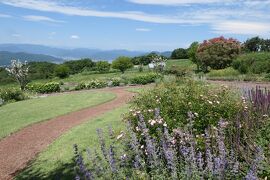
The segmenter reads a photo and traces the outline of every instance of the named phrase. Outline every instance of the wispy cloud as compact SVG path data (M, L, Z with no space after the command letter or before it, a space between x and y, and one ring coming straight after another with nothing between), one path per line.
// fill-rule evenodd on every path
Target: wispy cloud
M23 35L19 34L13 34L10 36L17 38L21 37Z
M232 34L243 34L248 35L252 34L261 35L269 34L269 27L270 15L267 14L268 10L266 5L270 4L270 0L261 1L257 0L238 0L240 1L232 0L125 0L133 3L142 4L179 6L180 5L190 5L188 8L181 9L181 13L174 12L167 13L153 14L140 11L119 11L115 12L111 11L104 11L96 10L85 7L74 6L66 4L61 1L35 0L0 0L0 2L10 6L23 8L40 11L58 13L67 15L78 16L93 17L116 18L133 20L151 23L168 24L195 25L209 25L212 31L217 33ZM59 22L63 22L48 17L40 16L31 16L27 18L36 21ZM137 28L136 31L148 31L146 28ZM263 7L260 3L264 3ZM172 7L176 9L179 7Z
M52 18L44 16L28 15L27 16L23 16L24 19L28 21L41 22L45 21L44 22L59 23L64 23L65 21L56 20Z
M134 30L142 32L147 32L151 31L151 29L145 28L137 28Z
M188 21L174 17L170 16L158 15L148 14L143 12L137 11L127 11L119 12L101 11L93 10L80 7L76 7L63 5L58 3L49 1L29 0L0 0L0 2L1 2L7 5L24 8L36 10L50 12L54 12L69 15L83 16L102 17L118 18L125 19L135 20L139 21L155 23L168 23L174 24L181 23L188 23Z
M222 22L211 25L215 33L229 34L233 34L252 35L256 35L258 34L263 35L268 35L266 34L270 33L270 23L268 24L264 23L252 22L230 21L225 21L227 22Z
M127 1L138 4L143 4L154 5L158 5L175 6L180 5L197 4L202 4L215 3L228 2L232 0L127 0Z
M70 39L78 39L81 38L77 35L72 35L71 34Z
M0 18L11 18L13 16L6 14L1 14L0 12Z

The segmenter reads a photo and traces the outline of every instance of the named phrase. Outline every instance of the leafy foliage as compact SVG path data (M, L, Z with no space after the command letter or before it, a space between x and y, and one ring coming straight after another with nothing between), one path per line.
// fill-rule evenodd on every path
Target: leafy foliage
M244 50L247 52L269 52L270 50L270 39L264 39L257 36L252 38L251 38L246 41L243 45Z
M188 56L191 61L197 65L197 70L199 70L199 66L200 64L197 57L197 50L199 46L199 43L197 42L193 42L188 49Z
M92 80L86 84L86 87L89 89L102 88L107 86L107 82L102 80Z
M241 105L238 99L234 97L230 91L224 87L220 88L212 88L206 85L202 85L199 83L191 81L187 81L183 86L178 86L175 84L162 84L148 92L145 92L141 94L134 99L132 104L133 108L137 111L141 111L144 116L148 119L148 110L151 111L156 107L159 107L161 116L163 117L168 126L168 129L171 130L178 127L182 127L187 124L187 116L189 111L194 112L195 116L194 128L196 129L196 133L203 133L206 128L210 125L214 125L216 126L220 118L232 119L237 113L241 109ZM132 120L132 112L128 118Z
M160 55L154 52L152 52L146 55L135 57L131 59L132 63L135 65L147 65L152 62L153 59L156 58L160 57L161 58L166 59L168 58L162 55Z
M41 84L43 83L38 83L28 84L26 87L27 90L38 93L47 93L60 92L60 83L54 82L48 82L50 83Z
M181 66L177 65L174 65L170 67L164 72L167 74L172 74L176 76L177 77L182 77L186 76L189 72L189 70Z
M266 52L263 52L259 53L252 53L244 54L240 56L234 61L233 62L233 67L242 73L252 73L256 74L265 73L270 73L270 53Z
M129 57L125 57L123 56L118 58L112 62L112 68L117 69L121 71L123 73L128 69L133 67L133 65L130 58Z
M155 82L155 81L159 76L158 74L154 73L148 73L148 74L137 76L134 77L130 79L131 84L141 84L143 85Z
M98 72L102 73L109 72L110 68L110 64L106 61L100 61L96 62L96 67L95 68Z
M93 69L95 66L95 62L94 62L90 59L86 58L86 59L77 60L69 61L64 62L64 65L68 66L70 70L70 74L76 74L81 72L86 69L89 70Z
M59 65L55 67L54 72L57 77L62 78L67 78L69 76L70 72L70 68L67 66L63 64L61 65Z
M38 79L48 79L53 77L54 75L54 69L57 65L53 63L47 62L30 62L29 65L29 79L33 80Z
M6 102L20 101L24 100L28 98L21 90L14 88L8 88L10 89L6 89L0 90L0 99L2 100L2 104Z
M0 67L0 84L7 84L12 82L16 82L15 79L10 76L9 75L8 71L5 70L7 69Z
M172 52L171 57L171 59L187 59L188 57L188 53L187 49L181 48L177 48L179 49L176 49Z
M202 44L199 45L197 52L197 57L199 61L201 67L203 71L207 71L209 66L213 69L223 69L231 65L232 61L239 55L241 48L240 49L240 44L241 43L236 40L231 38L227 39L223 37L217 37L219 38L214 38L209 40L205 40Z

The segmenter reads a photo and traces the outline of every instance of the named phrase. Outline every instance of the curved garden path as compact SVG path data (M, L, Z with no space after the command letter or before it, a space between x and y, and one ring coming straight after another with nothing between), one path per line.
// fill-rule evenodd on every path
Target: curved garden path
M134 94L125 90L125 88L121 87L119 88L111 88L100 90L101 91L108 91L116 94L116 98L113 100L94 107L87 108L74 112L54 118L50 120L34 124L24 128L21 130L1 140L0 141L0 180L12 179L16 173L26 167L29 162L40 152L43 150L56 139L64 133L73 127L78 125L88 120L98 116L106 112L114 109L126 103Z

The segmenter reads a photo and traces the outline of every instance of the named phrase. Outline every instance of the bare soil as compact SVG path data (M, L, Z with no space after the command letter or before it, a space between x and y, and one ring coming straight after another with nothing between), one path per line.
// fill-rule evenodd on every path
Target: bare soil
M100 90L114 93L117 97L113 100L109 102L93 107L87 108L74 112L54 118L50 120L34 124L24 128L17 132L7 137L0 140L0 180L4 180L13 179L16 173L17 172L25 168L29 162L35 158L37 154L43 150L60 136L67 131L72 128L90 119L92 119L106 112L114 109L126 103L134 94L125 90L125 88L122 87L118 88L111 88Z

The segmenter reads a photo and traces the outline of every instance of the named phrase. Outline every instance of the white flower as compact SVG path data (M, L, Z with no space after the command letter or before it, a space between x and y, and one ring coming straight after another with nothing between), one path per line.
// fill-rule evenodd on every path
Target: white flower
M121 134L117 136L117 140L118 140L124 136L124 135L123 131Z
M197 118L199 116L198 113L195 112L194 114Z
M167 127L166 121L163 125L165 127Z
M144 145L140 145L142 146L139 148L143 149L144 147Z

